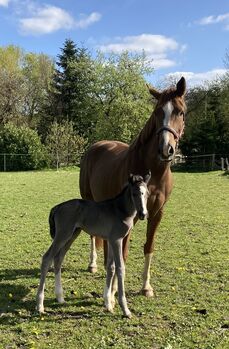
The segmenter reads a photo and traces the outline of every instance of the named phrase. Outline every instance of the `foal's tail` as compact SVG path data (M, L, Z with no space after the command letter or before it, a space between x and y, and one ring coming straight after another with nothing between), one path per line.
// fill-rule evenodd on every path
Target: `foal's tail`
M57 208L56 206L52 208L49 215L49 222L50 230L50 234L52 238L53 239L54 239L56 231L55 227L55 223L54 216Z

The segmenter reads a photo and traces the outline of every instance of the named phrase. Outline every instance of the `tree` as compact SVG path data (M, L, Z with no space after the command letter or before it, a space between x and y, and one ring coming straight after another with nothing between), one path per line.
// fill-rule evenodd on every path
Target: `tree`
M127 52L119 54L112 54L107 57L99 53L95 63L95 72L96 76L95 91L94 91L97 101L97 108L98 120L96 126L95 139L117 139L126 142L130 142L137 134L147 119L152 108L149 97L148 90L146 86L145 75L149 74L152 70L144 55L132 55Z
M11 120L12 121L18 118L23 108L24 86L24 82L23 75L21 69L23 62L24 54L22 50L18 47L12 45L5 47L0 47L0 123L5 123Z
M54 70L54 61L44 54L27 53L24 58L24 62L22 71L24 79L25 90L25 94L23 106L23 113L28 119L29 124L36 127L39 121L39 117L42 112L44 104L47 98Z
M187 99L188 112L184 137L181 139L180 147L184 155L205 154L212 154L212 153L225 155L229 153L229 134L228 130L229 126L228 100L229 96L229 81L226 75L222 81L215 82L208 86L191 89L188 94Z
M91 92L90 88L92 79L91 74L93 70L93 63L86 49L77 47L72 40L68 39L64 42L64 47L60 50L62 51L60 55L58 55L57 68L54 75L53 84L54 105L53 112L58 121L66 120L73 122L75 128L80 135L87 137L90 132L91 122L89 115L89 112L91 104Z
M57 123L56 121L51 124L49 133L46 139L46 144L52 165L55 165L58 169L62 164L62 166L75 165L79 164L82 155L84 151L86 145L86 141L81 137L74 132L73 123L68 121L64 121L61 123Z

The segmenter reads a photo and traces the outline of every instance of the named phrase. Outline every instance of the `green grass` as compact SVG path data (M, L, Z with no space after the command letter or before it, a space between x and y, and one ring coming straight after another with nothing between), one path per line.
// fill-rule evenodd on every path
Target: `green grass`
M67 305L58 305L54 299L54 274L49 273L46 286L45 301L46 314L41 318L35 311L35 298L39 277L40 258L50 243L47 220L50 208L55 204L70 198L79 197L78 180L79 170L53 171L18 173L0 173L1 192L0 205L0 348L59 348L76 349L80 348L153 349L189 349L229 348L229 302L228 297L229 263L228 242L229 222L228 218L229 198L229 176L222 176L220 172L200 173L175 173L175 188L165 210L165 214L156 237L155 250L152 266L152 282L155 292L154 299L147 299L137 293L141 287L141 277L143 265L143 246L145 239L145 221L137 224L132 235L129 257L127 263L126 287L128 303L133 315L131 320L123 319L118 304L113 315L104 311L102 297L105 273L102 266L102 251L99 252L99 272L94 276L86 271L88 263L89 249L89 237L82 233L69 252L64 263L63 282Z

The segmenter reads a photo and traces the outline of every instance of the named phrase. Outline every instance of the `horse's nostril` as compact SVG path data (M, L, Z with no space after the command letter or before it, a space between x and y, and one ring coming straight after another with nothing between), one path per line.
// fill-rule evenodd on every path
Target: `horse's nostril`
M170 145L169 144L168 153L170 156L174 154L174 148Z

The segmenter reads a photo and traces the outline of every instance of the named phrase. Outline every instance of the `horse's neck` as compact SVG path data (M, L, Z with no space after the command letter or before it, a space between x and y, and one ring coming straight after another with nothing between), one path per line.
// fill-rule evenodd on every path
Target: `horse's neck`
M128 185L123 192L116 200L118 209L123 213L124 213L125 217L130 217L135 215L136 213L136 209L132 196L131 190L129 186L130 185Z
M156 132L156 116L154 111L137 137L130 146L128 152L127 156L129 159L129 163L130 171L137 171L136 173L141 169L141 174L145 174L150 168L152 175L157 172L157 176L162 176L170 169L170 164L165 162L163 163L159 160L158 153L158 138Z

